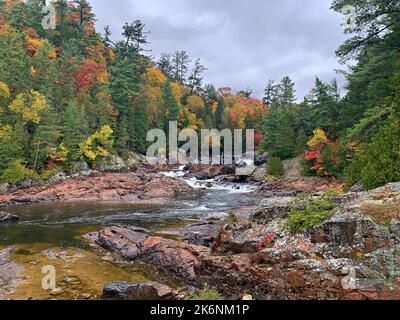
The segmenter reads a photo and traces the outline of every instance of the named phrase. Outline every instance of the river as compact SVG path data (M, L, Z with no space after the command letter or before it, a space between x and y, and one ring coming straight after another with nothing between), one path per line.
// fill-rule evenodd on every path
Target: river
M101 288L107 281L124 280L159 281L154 270L150 270L143 265L136 265L127 271L127 265L108 265L104 260L97 259L87 241L81 237L86 233L99 230L107 226L116 225L137 226L146 228L153 232L206 220L224 220L233 209L257 204L260 199L253 194L254 187L244 184L236 184L221 181L221 177L205 181L184 178L185 173L181 169L162 173L167 176L183 179L193 187L193 191L176 197L166 205L138 205L115 201L81 201L55 202L16 206L7 208L8 212L19 215L21 219L19 223L0 226L0 247L15 246L19 249L14 256L14 260L21 263L36 266L49 262L48 257L44 257L43 250L74 250L69 253L89 257L85 262L93 260L85 269L97 274L95 287L81 285L77 293L65 288L64 293L58 297L65 299L79 298L79 292L89 292L85 296L97 297ZM40 288L32 288L33 284L28 281L22 289L18 289L13 298L50 298L51 296ZM75 266L71 265L68 272L76 274L83 272L81 263ZM82 284L86 276L89 284L91 276L79 274ZM36 274L26 276L37 284ZM36 267L26 273L39 272ZM158 278L166 278L160 274ZM61 278L67 273L62 273ZM115 268L112 272L109 268Z

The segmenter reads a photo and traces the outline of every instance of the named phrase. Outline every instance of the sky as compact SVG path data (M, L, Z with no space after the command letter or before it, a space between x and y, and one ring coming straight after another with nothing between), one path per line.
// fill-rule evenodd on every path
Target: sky
M329 9L332 0L115 0L111 1L90 0L97 18L97 26L99 33L107 24L111 27L113 40L120 38L121 28L124 23L140 19L146 24L146 29L151 32L149 36L151 53L157 60L162 52L172 53L178 50L186 50L193 60L199 57L208 70L205 74L204 82L214 84L217 88L227 86L239 90L249 87L253 90L253 97L261 98L269 78L278 81L284 76L290 76L296 83L297 99L302 100L312 87L317 76L326 82L336 78L343 88L346 80L334 70L345 68L338 63L335 51L346 38L341 27L342 16Z

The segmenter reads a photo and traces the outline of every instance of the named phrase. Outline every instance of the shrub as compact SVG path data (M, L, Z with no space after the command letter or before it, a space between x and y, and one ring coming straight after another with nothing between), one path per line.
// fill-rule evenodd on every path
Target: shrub
M324 198L319 200L314 200L302 208L293 208L289 216L288 223L289 228L292 232L296 233L308 230L318 226L319 225L333 214L332 210L336 207L336 203L330 198ZM325 197L329 197L327 194Z
M284 175L284 168L283 163L281 159L277 157L271 157L268 162L267 167L267 173L274 176L279 177Z
M208 286L210 285L206 284L205 284L204 288L196 294L190 296L189 298L190 300L205 301L216 301L221 300L221 297L219 293L214 289Z
M37 174L34 171L27 168L23 165L21 160L15 160L10 163L8 167L3 173L0 179L2 183L17 184L27 180L35 180L39 178Z

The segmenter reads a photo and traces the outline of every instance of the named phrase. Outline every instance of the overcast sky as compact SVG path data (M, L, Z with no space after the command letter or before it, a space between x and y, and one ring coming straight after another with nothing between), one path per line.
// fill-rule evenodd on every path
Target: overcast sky
M177 50L186 50L193 59L199 57L209 70L205 73L205 81L218 87L229 86L236 90L252 87L254 96L260 98L268 79L278 80L287 75L296 81L297 97L300 101L313 85L316 75L328 82L335 77L344 86L344 79L333 71L344 67L337 63L335 50L345 40L340 24L343 17L329 9L332 0L152 0L90 0L97 16L99 32L106 25L110 25L114 39L119 38L122 24L138 19L142 20L151 33L150 37L152 53L157 59L162 52L173 52Z

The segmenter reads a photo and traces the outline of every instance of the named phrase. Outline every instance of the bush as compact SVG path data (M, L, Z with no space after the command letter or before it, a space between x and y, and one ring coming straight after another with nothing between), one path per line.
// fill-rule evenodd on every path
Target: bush
M5 170L0 178L1 182L6 183L13 184L17 184L27 180L35 180L39 178L37 174L34 171L27 168L23 165L21 160L16 160L11 162L6 170Z
M267 173L271 175L279 177L284 175L284 168L283 163L281 159L277 157L273 157L269 159L267 166Z
M319 225L333 214L332 210L336 207L336 203L330 198L327 199L313 200L303 208L295 208L291 210L288 221L288 226L292 232L296 233L308 230L318 226Z

